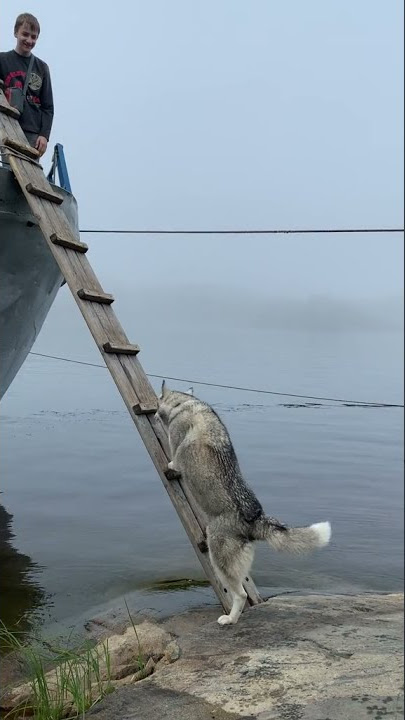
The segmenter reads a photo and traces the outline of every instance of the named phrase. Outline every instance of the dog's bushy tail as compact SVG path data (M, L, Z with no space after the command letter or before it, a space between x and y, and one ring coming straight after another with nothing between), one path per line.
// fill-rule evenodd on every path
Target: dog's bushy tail
M304 554L327 545L331 537L331 526L329 522L324 522L316 523L306 527L296 527L290 528L269 517L263 515L256 520L254 532L255 539L267 541L275 550L298 554Z

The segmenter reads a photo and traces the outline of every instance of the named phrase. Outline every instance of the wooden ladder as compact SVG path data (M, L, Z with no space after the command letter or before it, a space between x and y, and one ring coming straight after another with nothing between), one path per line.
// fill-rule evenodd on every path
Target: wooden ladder
M114 297L103 290L86 256L88 246L80 240L72 229L61 208L63 197L48 182L39 164L37 151L29 146L18 122L19 113L8 104L0 87L0 136L1 150L7 153L11 169L21 189L49 247L84 318L107 367L113 378L185 529L201 564L225 611L229 612L232 603L230 595L214 573L207 551L205 540L205 522L202 514L180 478L170 479L168 443L166 432L155 414L158 405L156 395L138 359L140 348L135 344L130 343L112 308ZM250 606L263 602L251 578L247 577L244 585Z

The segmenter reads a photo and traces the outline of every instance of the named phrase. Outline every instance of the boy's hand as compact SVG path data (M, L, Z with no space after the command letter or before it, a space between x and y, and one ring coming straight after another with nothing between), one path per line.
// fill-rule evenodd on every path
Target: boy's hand
M41 157L44 154L47 148L48 141L47 140L44 136L38 136L35 147L39 152Z

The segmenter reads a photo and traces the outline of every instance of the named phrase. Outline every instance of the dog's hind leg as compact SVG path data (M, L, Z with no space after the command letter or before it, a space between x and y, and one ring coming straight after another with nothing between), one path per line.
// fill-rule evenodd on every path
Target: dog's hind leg
M229 580L227 584L231 591L233 603L229 615L224 614L219 617L217 621L220 625L232 624L236 624L244 608L247 596L242 584L233 583ZM225 582L226 578L224 578Z
M248 575L253 561L254 549L252 544L238 536L224 534L218 519L208 525L207 530L208 547L211 561L216 572L224 587L232 595L232 606L229 615L221 615L218 619L219 625L236 624L243 610L246 601L247 595L243 587L243 579Z

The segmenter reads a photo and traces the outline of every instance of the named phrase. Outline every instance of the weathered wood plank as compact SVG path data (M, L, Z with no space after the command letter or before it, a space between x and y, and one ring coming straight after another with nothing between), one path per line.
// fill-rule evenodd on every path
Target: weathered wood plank
M25 137L18 123L11 118L3 114L0 117L0 138L1 144L5 137L9 137L18 141L23 141Z
M200 549L204 539L204 533L179 483L168 482L164 474L167 467L168 459L160 441L152 427L154 416L150 415L140 417L135 415L130 405L131 401L131 393L133 389L121 365L123 357L114 355L106 355L104 359L119 390L144 443L174 506L207 576L225 610L229 611L231 604L229 594L224 590L212 569L209 559ZM85 305L83 314L96 342L100 345L100 339L105 334L104 318L100 319L100 315L105 308L101 306ZM74 276L80 283L83 270L80 266L81 257L76 256L71 259L75 265ZM89 316L89 310L94 315L90 320ZM166 441L168 436L163 431Z
M30 182L26 186L27 192L38 197L42 198L51 202L59 205L63 203L63 197L56 193L51 190L45 190Z
M156 403L147 405L148 404L142 403L138 403L133 406L133 410L136 416L137 415L145 415L152 414L156 412L158 407L157 402Z
M156 395L146 375L138 358L134 357L130 358L122 355L121 360L122 366L127 377L132 386L137 388L137 393L141 403L146 405L153 404L157 404L157 400Z
M142 396L146 398L148 403L152 397L152 402L156 402L157 399L152 387L137 357L118 356L121 364L125 365L127 376L130 381L131 386L136 388L137 393L140 397L140 387L143 391ZM179 485L189 504L197 524L194 537L196 538L200 537L199 543L201 544L201 533L205 533L206 520L191 495L180 480ZM165 452L166 458L170 460L170 455L167 437L166 433L159 420L152 414L148 415L148 420L152 426L153 430ZM257 604L261 599L250 576L248 576L245 586L248 596L249 604ZM104 311L103 325L105 329L110 322L111 331L116 333L119 322L116 316L112 319L110 315L110 308L101 307L97 309L100 313ZM166 489L171 497L170 486L174 483L165 479L169 485L165 484ZM229 609L229 596L225 596L226 598L225 609ZM79 265L82 259L81 257L77 257L73 260ZM212 582L212 570L209 576L210 582ZM116 383L118 388L122 394L119 384ZM87 275L87 270L82 269ZM224 600L224 592L221 599ZM53 209L57 212L57 208ZM125 398L123 394L124 402Z
M20 116L20 114L18 110L8 104L3 93L1 93L0 102L0 113L6 116L8 116L16 120L18 120Z
M62 237L56 234L57 233L53 233L50 237L51 242L55 244L78 252L85 253L89 250L87 244L72 239L68 237Z
M162 481L167 491L208 578L223 606L227 612L230 608L230 598L213 572L208 556L201 560L205 553L199 548L203 547L205 524L201 526L180 484L168 481L164 475L169 459L164 450L162 442L168 447L167 436L159 421L152 415L148 414L147 419L152 427L153 435L156 439L153 444L145 436L130 405L130 393L133 388L126 373L122 373L122 362L127 361L132 364L136 361L138 379L143 373L148 390L147 397L152 396L153 402L157 404L157 398L136 357L128 358L124 356L105 355L104 359L144 442L153 462L157 468ZM111 322L111 330L117 333L117 328L108 313L110 309L102 306L91 306L91 310L94 315L93 319L89 322L88 313L88 306L82 309L86 311L85 319L99 348L107 326ZM77 282L81 282L82 278L87 276L86 270L82 267L82 257L77 255L71 259L74 269L74 275ZM58 209L52 207L47 207L48 213ZM139 395L139 383L135 389ZM158 430L157 434L154 430L155 425ZM98 320L98 335L96 330ZM134 375L129 376L134 380Z
M157 405L157 398L137 357L105 352L104 345L108 336L118 340L121 347L129 345L128 339L110 305L94 303L83 303L77 292L85 288L90 292L104 294L101 286L84 252L71 252L61 244L56 244L50 238L55 234L62 238L72 238L72 231L65 217L56 206L29 194L26 188L27 180L37 183L38 173L44 178L39 168L15 157L11 161L12 168L34 214L38 219L41 230L62 272L112 376L176 510L199 559L219 599L226 611L230 610L231 598L215 575L207 554L204 539L205 519L179 480L168 480L165 475L169 459L167 435L153 412ZM251 603L259 602L260 598L250 577L245 585ZM137 408L151 411L137 414Z
M31 159L35 160L39 160L40 156L39 151L34 148L26 143L22 143L13 139L9 137L5 137L3 140L3 145L24 155Z
M100 293L93 291L87 290L84 288L80 288L77 292L78 297L82 299L87 301L96 302L109 305L113 303L114 299L113 295L106 293Z
M103 344L103 349L105 353L110 353L126 355L137 355L140 351L140 347L135 344L130 344L128 343L124 344L108 341Z

